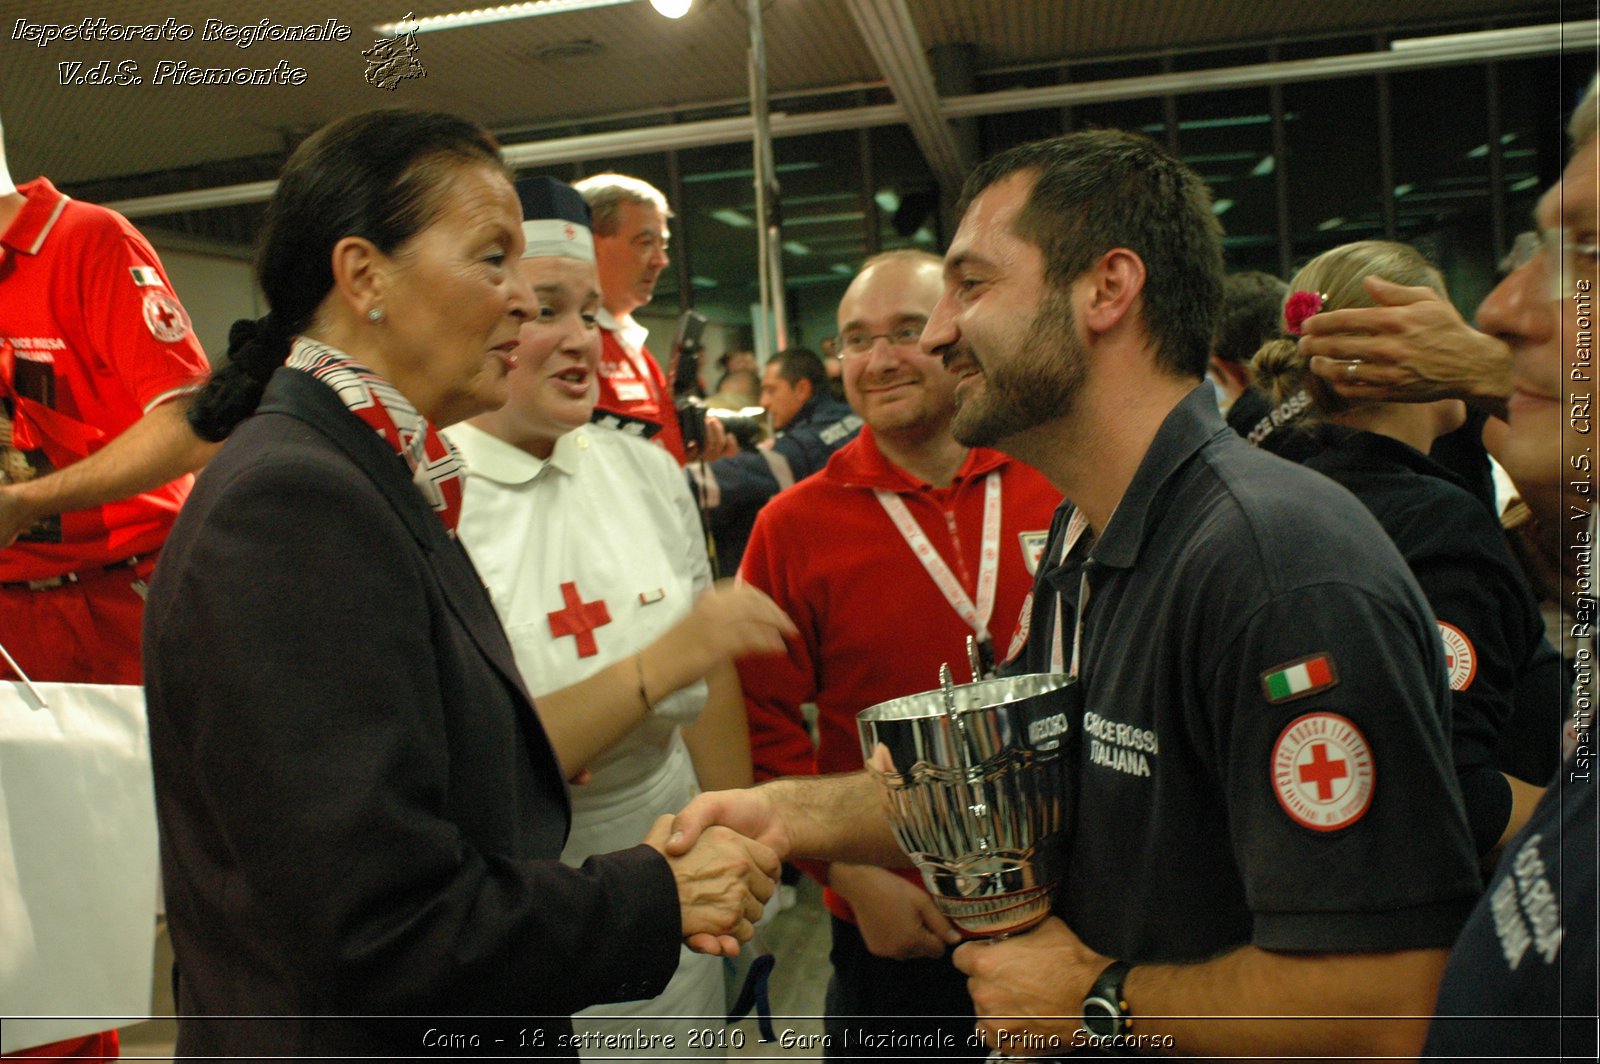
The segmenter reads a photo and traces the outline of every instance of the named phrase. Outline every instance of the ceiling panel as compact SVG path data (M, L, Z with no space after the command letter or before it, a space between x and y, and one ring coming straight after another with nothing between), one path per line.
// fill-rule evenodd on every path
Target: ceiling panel
M747 95L745 0L701 0L682 21L668 21L640 2L418 36L418 56L427 77L403 82L392 93L367 84L361 51L374 43L373 22L470 6L479 0L265 0L248 6L221 0L0 0L0 100L12 170L20 180L42 172L69 186L141 175L165 175L166 188L216 182L216 171L182 171L255 156L269 175L288 145L331 118L380 105L421 106L456 111L503 132L536 129L554 136L613 117L632 125L677 108L738 104ZM973 44L979 70L1242 41L1509 16L1558 18L1559 0L1342 0L907 0L923 45ZM783 94L882 82L843 0L764 0L771 92L781 108ZM68 24L101 17L124 23L172 21L195 28L193 40L157 42L55 42L43 48L16 38L16 20ZM233 22L264 18L288 26L334 19L352 31L348 42L259 42L248 48L199 38L207 18ZM305 70L305 84L265 86L158 86L151 82L162 59L202 67L270 67L280 62ZM63 75L84 72L135 63L142 85L62 84ZM550 59L550 49L598 49L579 59Z

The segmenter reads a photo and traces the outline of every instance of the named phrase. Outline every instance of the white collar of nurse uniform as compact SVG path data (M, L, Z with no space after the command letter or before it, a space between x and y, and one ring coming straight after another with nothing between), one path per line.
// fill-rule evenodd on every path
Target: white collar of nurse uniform
M591 444L589 427L579 427L559 437L549 459L541 459L468 423L463 423L448 428L445 433L461 452L470 473L501 484L515 486L533 481L548 467L569 475L576 474Z

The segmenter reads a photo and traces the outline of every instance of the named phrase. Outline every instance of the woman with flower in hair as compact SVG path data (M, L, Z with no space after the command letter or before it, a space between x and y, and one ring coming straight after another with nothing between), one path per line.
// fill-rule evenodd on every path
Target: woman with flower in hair
M1499 525L1460 480L1426 455L1436 439L1460 427L1467 415L1462 401L1449 399L1426 403L1381 402L1342 397L1310 371L1297 341L1303 320L1321 311L1373 305L1362 279L1375 275L1398 284L1430 287L1447 298L1442 276L1414 248L1394 242L1365 241L1339 246L1313 259L1294 276L1284 306L1284 337L1263 344L1252 362L1257 384L1285 416L1285 424L1259 442L1264 448L1319 471L1345 486L1370 509L1404 556L1433 608L1444 645L1452 693L1450 732L1457 776L1480 855L1487 855L1524 823L1553 768L1560 730L1560 662L1544 638L1539 609ZM1508 761L1502 736L1527 728L1548 727L1550 764L1530 767ZM1513 716L1541 714L1546 720L1508 725Z

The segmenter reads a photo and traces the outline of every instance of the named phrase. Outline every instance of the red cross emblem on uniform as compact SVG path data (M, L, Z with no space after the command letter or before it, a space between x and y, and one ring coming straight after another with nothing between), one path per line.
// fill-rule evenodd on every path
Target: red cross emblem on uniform
M1319 711L1297 718L1282 730L1272 750L1270 771L1275 794L1285 813L1299 825L1320 832L1338 831L1359 821L1369 809L1375 786L1375 766L1372 748L1356 724L1340 714Z
M547 614L553 639L571 635L575 638L579 658L593 656L599 652L594 630L612 622L604 600L583 602L575 582L563 582L560 587L565 608Z
M181 305L163 290L156 288L147 288L143 297L142 312L144 321L151 334L163 343L175 343L183 339L189 332L189 321Z
M1313 743L1310 762L1300 765L1297 770L1302 783L1315 785L1318 798L1323 801L1331 800L1333 794L1333 781L1344 778L1349 774L1346 760L1342 759L1335 760L1329 759L1326 743Z

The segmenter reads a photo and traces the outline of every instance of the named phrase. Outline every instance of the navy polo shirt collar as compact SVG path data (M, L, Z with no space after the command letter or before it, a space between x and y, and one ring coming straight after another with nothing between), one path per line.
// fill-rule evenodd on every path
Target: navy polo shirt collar
M1395 466L1423 475L1437 478L1469 491L1465 480L1427 455L1404 442L1382 434L1328 423L1314 423L1289 432L1278 447L1265 448L1302 464L1315 463L1312 468L1369 471Z
M1209 442L1221 435L1230 433L1216 405L1214 390L1207 381L1201 381L1165 418L1106 527L1091 550L1090 559L1095 565L1125 569L1133 567L1152 521L1151 515L1163 487L1170 478Z

